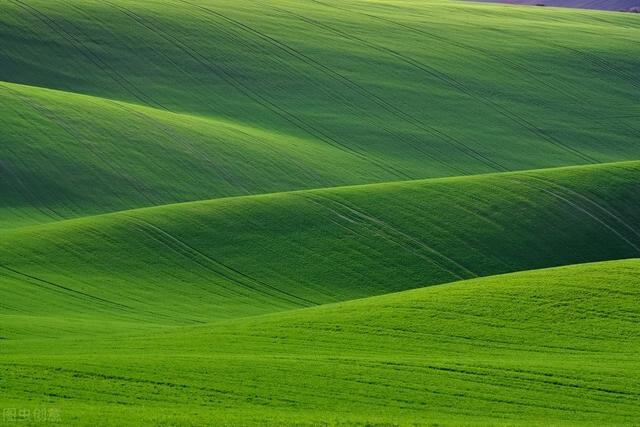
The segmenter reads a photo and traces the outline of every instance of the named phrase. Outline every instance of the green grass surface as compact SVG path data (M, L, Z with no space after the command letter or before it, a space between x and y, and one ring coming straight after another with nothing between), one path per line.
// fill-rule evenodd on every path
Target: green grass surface
M558 10L529 10L460 2L420 1L177 1L89 1L3 0L0 5L0 125L2 129L2 207L0 219L5 226L183 201L287 190L638 159L640 152L638 117L639 24L634 16Z
M4 122L2 151L4 168L1 186L0 228L13 228L25 225L136 207L223 196L274 191L281 189L316 187L390 177L383 169L372 170L365 161L321 142L306 140L234 123L175 113L92 97L0 82L0 119Z
M640 22L635 15L545 8L519 8L445 0L0 0L0 425L139 426L439 425L456 426L634 426L640 416L640 294Z
M9 340L0 354L3 383L2 405L56 408L65 425L118 425L138 423L149 425L500 425L634 425L638 418L640 336L637 325L640 314L640 260L629 260L582 265L484 278L329 305L207 325L137 331L108 336L77 332L60 339Z
M6 231L0 246L0 287L5 313L35 316L27 330L36 326L38 316L58 316L102 312L114 321L135 319L184 323L242 316L344 300L480 276L560 265L640 256L640 216L640 162L625 163L434 180L404 182L212 200L129 211ZM43 326L42 334L56 334L56 326Z

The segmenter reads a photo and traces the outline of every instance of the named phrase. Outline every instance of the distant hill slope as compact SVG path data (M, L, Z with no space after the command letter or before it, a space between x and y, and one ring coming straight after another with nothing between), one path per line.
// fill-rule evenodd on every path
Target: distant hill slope
M65 2L9 0L0 2L0 174L0 228L166 203L298 189L640 159L639 109L640 28L635 17L570 11L522 10L493 5L450 2L403 1L401 9L388 2L334 1L295 2L278 0L268 2L167 0L162 2L75 0Z
M541 5L559 7L581 8L590 9L616 11L628 11L634 8L640 8L640 0L479 0L482 1L491 1L496 3L515 4Z
M104 99L0 82L0 121L6 125L3 129L0 166L0 229L113 211L185 201L277 191L294 188L313 188L373 180L382 181L398 177L380 159L370 158L334 146L250 126L235 122L181 114Z
M513 426L632 426L638 421L640 392L640 333L637 324L640 314L640 259L559 268L478 279L325 306L208 325L154 331L154 327L124 336L71 336L67 338L8 340L0 349L3 389L0 404L9 407L36 399L58 410L65 425L186 425L290 425L449 426L472 425Z
M51 335L73 326L51 322L51 318L82 324L78 319L90 320L98 313L114 322L144 322L183 324L239 317L370 296L427 285L527 269L640 256L640 162L623 163L526 172L371 185L223 199L136 210L5 231L0 243L0 296L3 314L17 317L16 323L5 323L5 336L21 335L32 329L31 333Z

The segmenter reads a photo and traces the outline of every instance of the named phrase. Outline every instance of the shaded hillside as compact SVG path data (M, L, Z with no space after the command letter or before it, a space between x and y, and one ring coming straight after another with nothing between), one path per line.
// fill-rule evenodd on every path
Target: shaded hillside
M403 1L401 8L388 7L385 3L350 1L291 2L283 0L261 3L234 0L200 3L174 0L161 2L74 0L64 2L11 0L0 2L0 120L3 131L0 147L0 228L174 202L298 189L640 159L638 73L640 68L637 21L621 14L603 19L599 14L564 11L531 11L489 5Z
M0 290L5 314L27 316L36 332L43 316L47 336L55 333L48 316L91 318L97 310L114 321L140 321L182 324L251 315L387 293L432 284L534 268L640 256L640 162L563 169L371 185L223 199L143 209L19 229L5 234L0 244Z

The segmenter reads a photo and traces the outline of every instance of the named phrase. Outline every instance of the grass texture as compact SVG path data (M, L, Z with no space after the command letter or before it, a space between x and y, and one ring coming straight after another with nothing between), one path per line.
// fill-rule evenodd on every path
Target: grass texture
M639 259L564 267L470 280L370 298L212 324L164 328L139 324L125 334L70 334L65 338L9 341L0 355L0 364L3 374L3 404L16 406L35 401L57 409L65 425L265 425L525 425L634 425L638 415L638 378L640 270Z
M165 206L64 221L6 231L0 246L0 288L5 312L33 316L105 313L111 320L170 320L176 324L217 320L357 298L480 276L561 265L640 256L640 193L638 189L640 162L624 163L444 179L381 184L222 199ZM43 334L55 334L54 327L44 327Z
M635 15L548 8L525 8L447 0L0 0L0 424L94 426L634 426L640 415L640 305L640 22Z
M637 71L640 66L638 37L640 26L634 16L577 11L526 9L460 2L421 1L180 1L3 0L0 4L0 121L3 130L0 193L3 208L0 220L5 227L160 204L289 190L629 160L640 157Z

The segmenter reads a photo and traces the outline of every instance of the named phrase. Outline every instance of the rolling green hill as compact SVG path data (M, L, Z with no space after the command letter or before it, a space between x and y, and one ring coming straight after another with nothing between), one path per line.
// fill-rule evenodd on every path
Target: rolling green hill
M637 16L593 11L529 8L447 0L0 0L0 424L92 426L634 426L640 415L640 305L640 23Z
M58 409L65 425L346 425L558 425L634 425L638 416L638 378L640 271L640 259L559 268L472 280L365 299L202 326L131 332L126 336L74 335L57 339L9 340L0 354L4 391L0 403L12 407L33 400Z
M4 125L2 152L3 179L0 183L0 228L13 228L24 225L144 206L225 196L275 191L282 189L317 187L394 177L382 168L372 166L358 157L317 141L301 139L231 122L175 113L92 97L0 82L0 118Z
M640 162L624 163L420 181L414 181L221 199L136 210L22 228L6 233L0 244L0 289L5 313L21 316L17 333L55 335L57 328L49 323L49 317L93 317L96 310L113 321L141 321L182 324L245 316L357 298L480 276L569 264L640 256Z
M3 227L176 202L298 189L639 159L640 152L637 70L639 66L638 21L632 16L556 10L525 10L460 2L390 1L181 1L2 0L0 6L0 122L2 127L0 199Z

